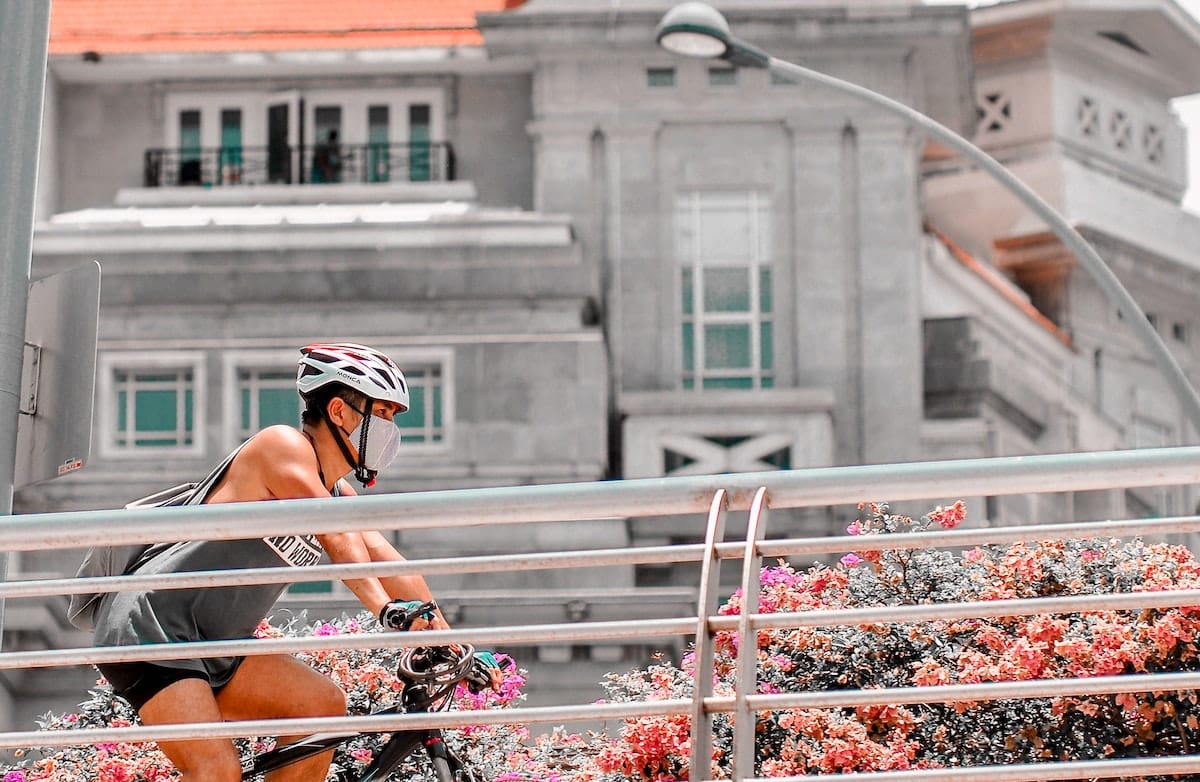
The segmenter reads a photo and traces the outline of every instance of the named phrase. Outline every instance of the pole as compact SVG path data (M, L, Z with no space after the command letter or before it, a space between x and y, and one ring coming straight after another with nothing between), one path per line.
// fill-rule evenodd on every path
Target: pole
M1192 423L1195 431L1200 434L1200 396L1162 339L1124 285L1091 245L1058 212L1000 163L963 137L929 117L904 104L866 88L772 56L762 61L762 53L740 42L730 40L730 50L754 67L765 67L773 73L794 82L803 81L816 82L873 104L901 117L908 123L953 149L988 173L1046 223L1059 240L1071 251L1111 304L1127 315L1134 333L1148 351L1180 403L1184 417ZM1181 439L1186 440L1186 433L1181 431Z
M0 3L0 113L0 516L12 515L27 296L30 281L35 192L46 69L50 5L48 1ZM0 558L0 580L7 579L7 556ZM3 605L0 601L0 634L3 629Z

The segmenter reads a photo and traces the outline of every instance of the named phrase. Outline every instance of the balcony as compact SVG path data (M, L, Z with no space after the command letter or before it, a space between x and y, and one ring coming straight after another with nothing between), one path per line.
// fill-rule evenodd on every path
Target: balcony
M334 147L277 145L201 148L161 148L145 150L143 184L146 188L164 188L194 186L210 188L247 185L331 184L336 183L361 184L407 182L446 182L455 180L455 158L452 146L447 142L343 144Z

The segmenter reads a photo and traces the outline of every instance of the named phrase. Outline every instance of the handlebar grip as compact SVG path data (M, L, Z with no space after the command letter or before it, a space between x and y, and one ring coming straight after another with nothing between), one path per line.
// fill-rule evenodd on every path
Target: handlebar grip
M428 621L434 618L437 607L435 601L391 601L381 609L379 616L380 625L393 630L409 630L416 618L422 618Z
M490 651L480 651L473 654L472 664L464 679L470 691L477 694L486 689L491 689L497 686L492 674L493 671L501 671L510 661L506 659L502 661L498 660Z

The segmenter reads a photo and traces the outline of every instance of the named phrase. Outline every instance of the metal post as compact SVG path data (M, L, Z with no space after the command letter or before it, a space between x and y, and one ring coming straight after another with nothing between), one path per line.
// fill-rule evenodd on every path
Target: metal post
M736 659L736 688L734 718L733 757L731 775L734 782L740 782L754 777L757 711L746 700L757 693L758 631L752 626L751 617L758 614L762 560L757 546L765 538L768 510L768 490L761 486L756 493L749 513L743 558L741 589L742 604L738 622L738 645Z
M0 107L0 116L0 517L12 514L22 365L23 361L26 308L31 268L33 214L46 69L50 2L0 2ZM7 578L7 556L0 556L0 580ZM0 633L3 628L3 605L0 601Z
M716 613L720 602L720 560L717 554L717 546L724 538L727 504L727 493L722 489L714 494L706 527L705 551L702 565L698 606L698 618L694 650L695 679L691 717L691 737L692 743L689 762L689 777L693 780L705 780L712 776L712 718L705 706L705 699L713 695L713 684L715 655L714 642L709 626L709 617Z

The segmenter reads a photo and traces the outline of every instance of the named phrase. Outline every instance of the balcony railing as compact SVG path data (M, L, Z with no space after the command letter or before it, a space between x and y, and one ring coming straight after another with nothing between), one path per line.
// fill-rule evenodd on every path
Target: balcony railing
M453 149L448 142L342 144L334 146L251 146L200 148L158 148L146 150L144 157L144 187L200 186L205 187L278 184L371 183L449 181L455 180L455 159Z
M740 559L742 601L756 606L763 563L778 558L870 550L880 544L872 535L766 539L768 509L847 505L872 496L903 500L1194 484L1200 447L1071 454L742 473L573 484L507 487L267 503L221 504L128 512L111 510L11 516L0 531L0 551L69 549L99 538L113 545L178 538L202 527L208 540L237 539L252 522L256 535L314 534L375 528L403 531L688 514L706 514L704 544L559 551L375 563L204 571L179 574L114 576L101 579L46 579L0 582L0 600L107 590L122 591L290 582L391 575L515 572L684 561L701 563L696 613L684 616L545 624L495 625L447 631L234 640L0 653L0 671L107 662L293 653L313 649L377 649L456 642L495 646L565 645L681 636L695 638L698 684L690 699L656 699L453 713L329 717L67 730L0 732L0 748L53 747L98 743L302 734L327 731L370 732L486 724L550 724L673 714L691 715L691 769L704 769L713 755L712 715L722 712L744 715L791 708L841 708L898 703L934 703L1185 690L1200 688L1200 674L1190 671L904 687L758 693L755 644L738 646L734 694L713 693L714 630L736 630L742 639L761 629L1156 608L1198 605L1195 590L1168 590L966 602L945 602L769 613L718 614L721 562ZM1185 745L1180 756L1122 758L841 774L845 782L1023 782L1027 780L1117 778L1164 774L1200 779L1200 754ZM888 536L888 548L967 547L1021 541L1183 533L1200 531L1200 516L931 531ZM759 782L754 765L755 720L742 718L733 722L731 780ZM744 539L724 542L727 517L747 511ZM800 782L798 777L774 777L771 782ZM692 782L707 782L708 774L696 773Z

